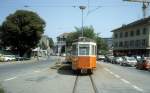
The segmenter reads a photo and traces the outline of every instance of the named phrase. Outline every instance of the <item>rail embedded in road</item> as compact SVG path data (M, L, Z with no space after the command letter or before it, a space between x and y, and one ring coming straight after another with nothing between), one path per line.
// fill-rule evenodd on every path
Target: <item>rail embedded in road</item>
M85 81L88 82L92 83L91 84L92 90L93 88L93 93L99 93L94 81L93 77L91 76L93 75L88 75L86 76L82 76L85 77L89 77L89 81ZM72 93L79 93L76 91L81 91L79 90L78 89L77 87L81 86L80 82L79 81L80 78L78 77L83 77L78 75L77 74L75 81ZM85 87L90 87L88 86L84 86ZM91 93L91 91L88 92ZM89 89L91 88L87 88ZM82 87L83 87L83 86L82 86Z

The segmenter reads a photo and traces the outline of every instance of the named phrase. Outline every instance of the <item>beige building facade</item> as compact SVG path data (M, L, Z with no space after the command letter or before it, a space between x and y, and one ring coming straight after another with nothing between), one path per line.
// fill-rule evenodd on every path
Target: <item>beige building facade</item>
M123 26L112 31L113 33L113 54L117 56L117 55L119 56L123 56L127 55L128 56L135 55L146 56L150 56L150 17L142 19L141 19L126 25L123 25Z

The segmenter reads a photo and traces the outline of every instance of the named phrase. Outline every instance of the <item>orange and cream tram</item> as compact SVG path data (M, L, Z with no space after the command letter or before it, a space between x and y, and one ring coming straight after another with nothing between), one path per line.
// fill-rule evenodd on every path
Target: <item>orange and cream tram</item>
M96 43L92 40L88 38L82 37L79 38L79 39L72 44L72 52L71 56L72 66L73 71L81 73L91 73L94 71L92 70L96 68Z

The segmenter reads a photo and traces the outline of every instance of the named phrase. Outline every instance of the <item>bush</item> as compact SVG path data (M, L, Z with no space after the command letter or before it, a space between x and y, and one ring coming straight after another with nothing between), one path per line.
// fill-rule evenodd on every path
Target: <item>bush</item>
M3 88L0 83L0 93L5 93Z
M3 88L0 87L0 93L5 93Z

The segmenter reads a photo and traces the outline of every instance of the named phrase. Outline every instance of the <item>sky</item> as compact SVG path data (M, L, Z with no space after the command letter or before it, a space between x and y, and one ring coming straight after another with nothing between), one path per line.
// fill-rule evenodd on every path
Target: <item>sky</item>
M75 31L74 27L81 27L82 13L80 9L78 7L82 5L87 7L84 11L83 16L84 22L84 26L93 26L95 33L99 33L99 36L104 37L112 37L112 30L122 26L122 24L127 24L142 18L142 4L137 2L130 2L119 0L0 0L0 24L2 24L2 23L9 14L13 14L16 10L28 10L36 12L46 23L45 31L44 34L48 36L53 38L54 41L56 41L56 37L63 33ZM24 7L24 6L28 6L29 7ZM148 14L146 15L149 15L149 11Z

